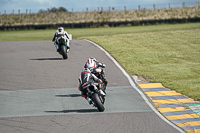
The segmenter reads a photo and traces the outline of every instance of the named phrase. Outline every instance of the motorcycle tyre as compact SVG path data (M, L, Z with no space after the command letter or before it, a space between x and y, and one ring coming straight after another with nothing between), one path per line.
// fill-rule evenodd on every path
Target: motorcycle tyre
M99 112L103 112L105 109L100 99L98 94L96 93L94 93L91 98L92 98L93 101Z
M61 53L63 57L63 59L67 59L68 57L67 53L67 49L66 46L62 45L61 44L61 48L59 49L61 49Z

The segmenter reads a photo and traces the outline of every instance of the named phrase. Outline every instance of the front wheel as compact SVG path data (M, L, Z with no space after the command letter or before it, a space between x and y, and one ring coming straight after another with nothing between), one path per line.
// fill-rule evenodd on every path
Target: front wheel
M100 99L98 94L96 93L94 93L91 98L92 98L93 101L99 111L99 112L103 112L105 109Z
M61 46L61 53L63 57L63 59L67 59L68 57L67 53L67 49L66 46L62 45Z

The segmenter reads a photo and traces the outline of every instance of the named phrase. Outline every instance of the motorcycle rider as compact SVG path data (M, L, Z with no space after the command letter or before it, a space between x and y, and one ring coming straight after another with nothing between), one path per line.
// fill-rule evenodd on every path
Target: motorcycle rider
M55 46L57 50L58 53L59 49L59 43L57 42L57 38L62 35L64 35L65 43L65 44L67 47L67 51L68 53L70 48L69 41L69 36L67 32L65 31L63 27L58 27L57 31L55 32L53 37L52 40L53 41Z
M84 87L84 86L93 81L98 82L99 90L102 95L106 95L105 94L101 89L102 89L102 80L98 78L93 74L91 72L88 68L84 68L82 72L81 71L81 76L79 78L79 86L78 90L82 92L81 93L82 97L83 97L87 100L89 104L92 104L92 100L88 97L87 92L87 90L82 88Z
M98 74L96 73L101 73L103 79L102 79L105 85L105 90L108 82L105 76L104 71L103 69L99 69L99 67L105 68L107 66L105 64L98 61L93 57L90 57L86 62L84 66L84 68L89 68L91 72L92 73L96 75Z

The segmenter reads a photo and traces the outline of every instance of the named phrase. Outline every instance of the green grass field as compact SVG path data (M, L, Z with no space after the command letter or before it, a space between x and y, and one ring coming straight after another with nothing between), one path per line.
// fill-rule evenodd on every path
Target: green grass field
M71 29L65 29L68 33L73 35L73 39L77 39L84 36L84 37L89 36L103 36L110 35L123 34L136 33L155 32L172 30L176 30L193 29L198 29L200 26L200 24L198 23L195 23L191 24L185 24L165 25L155 25L145 26L125 27L121 27L101 28L91 28ZM52 30L32 30L12 31L0 31L0 42L17 41L28 41L47 40L51 40L56 29Z
M106 28L99 28L77 29L66 29L69 33L73 35L73 39L88 39L98 44L108 51L131 75L139 75L144 77L150 79L150 82L161 82L164 86L190 97L196 100L200 101L200 38L199 40L200 32L200 23L193 23L191 24L185 24L163 25L146 26L128 27ZM26 41L51 40L55 30L38 30L34 31L0 31L0 41Z

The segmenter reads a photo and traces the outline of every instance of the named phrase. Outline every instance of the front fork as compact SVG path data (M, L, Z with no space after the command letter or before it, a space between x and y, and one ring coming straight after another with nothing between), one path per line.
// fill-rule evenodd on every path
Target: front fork
M105 98L106 94L101 90L97 90L99 89L94 85L93 84L94 90L98 95L101 95L99 97L102 103L104 104L105 100ZM88 91L87 95L90 96L92 96L94 92L90 91L89 87L87 87L87 91ZM95 107L94 101L93 104Z

